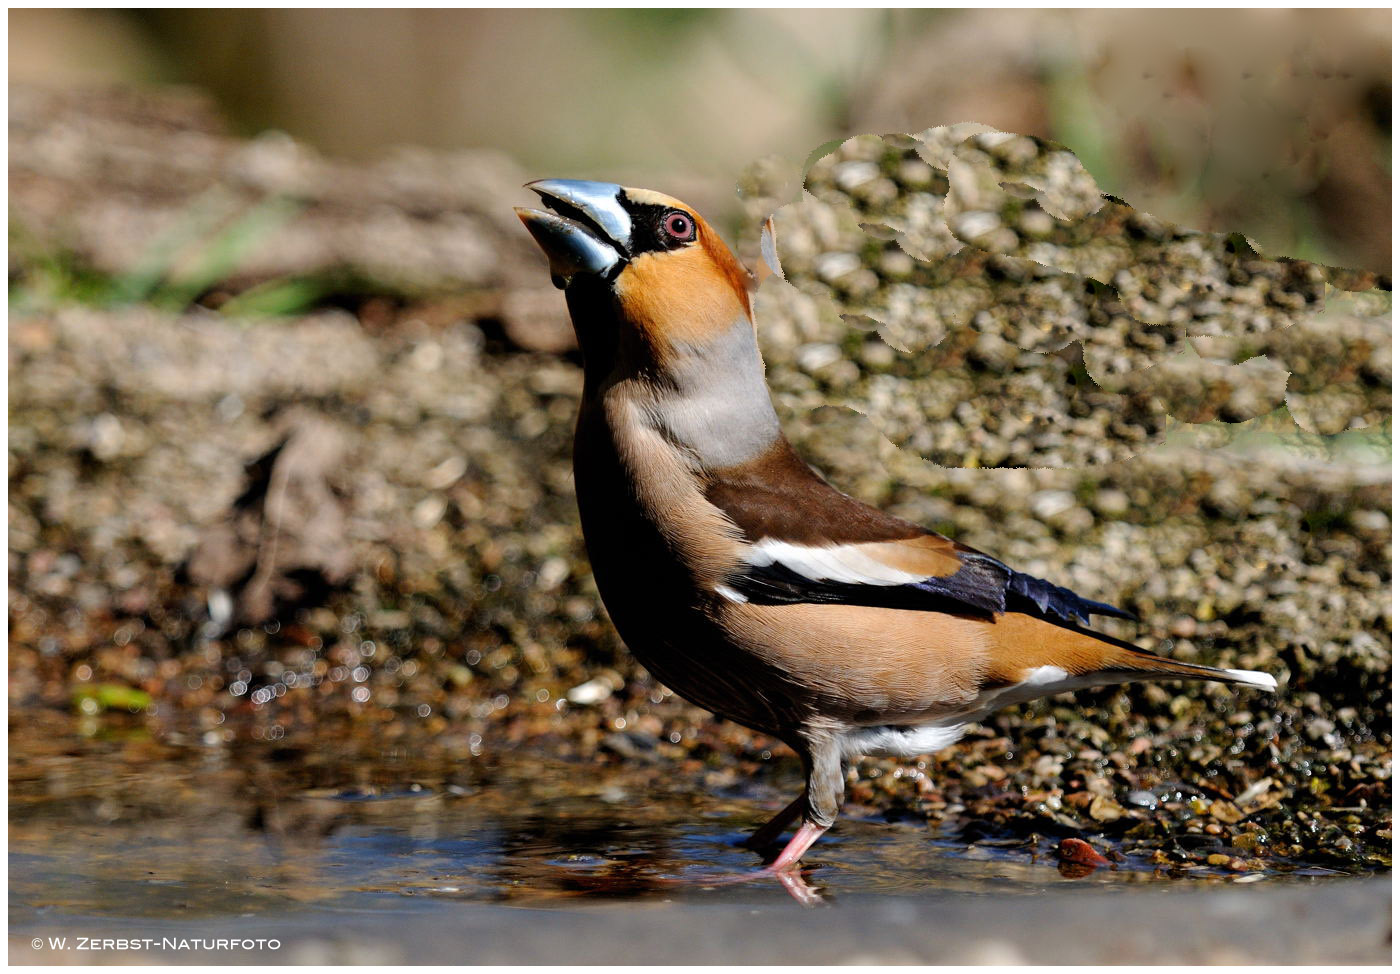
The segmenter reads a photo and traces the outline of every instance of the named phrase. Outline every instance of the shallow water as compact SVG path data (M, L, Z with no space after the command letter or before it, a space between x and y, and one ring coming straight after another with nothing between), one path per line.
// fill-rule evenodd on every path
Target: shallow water
M330 936L388 921L378 940L404 938L415 922L485 923L482 908L699 907L722 915L758 909L800 913L782 884L767 875L737 884L726 878L756 870L760 858L735 843L796 793L797 778L779 769L755 782L712 792L663 765L581 767L515 749L459 762L388 746L368 760L361 745L171 747L138 733L124 740L66 738L34 728L11 728L10 913L12 948L32 932L175 930L191 931L276 929L292 940ZM967 845L938 836L923 822L863 818L846 815L804 860L805 883L826 904L894 904L1030 897L1078 897L1091 892L1223 887L1336 886L1317 877L1253 874L1172 881L1134 860L1075 879L1060 874L1050 839ZM532 910L491 921L490 928L528 935ZM420 933L403 945L413 955ZM56 960L51 950L28 960Z
M405 897L528 903L555 899L784 897L780 884L765 878L743 885L704 881L756 869L762 860L737 843L788 799L780 781L763 781L734 794L709 794L694 781L673 780L664 767L582 767L521 752L478 758L466 767L437 767L390 755L377 766L357 754L270 748L258 756L166 748L141 742L81 742L48 756L18 757L11 777L11 920L50 908L117 917L278 909L289 903L351 905ZM939 837L920 821L890 822L846 815L806 858L808 878L831 894L911 895L931 886L973 893L1035 893L1049 886L1120 885L1154 881L1149 867L1131 862L1071 881L1059 874L1050 842L965 845Z

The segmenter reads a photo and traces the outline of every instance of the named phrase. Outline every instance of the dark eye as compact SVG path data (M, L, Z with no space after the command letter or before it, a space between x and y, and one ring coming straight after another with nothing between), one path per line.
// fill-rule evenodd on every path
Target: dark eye
M694 222L690 216L680 211L671 211L665 215L662 221L662 226L666 235L678 241L687 241L693 239L695 230Z

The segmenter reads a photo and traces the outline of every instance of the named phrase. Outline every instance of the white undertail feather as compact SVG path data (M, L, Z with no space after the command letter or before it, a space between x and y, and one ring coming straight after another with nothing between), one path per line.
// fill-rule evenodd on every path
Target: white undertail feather
M844 756L848 758L859 756L884 756L905 758L917 755L935 753L957 742L966 733L967 721L954 719L921 725L868 727L846 732L841 738L841 747Z

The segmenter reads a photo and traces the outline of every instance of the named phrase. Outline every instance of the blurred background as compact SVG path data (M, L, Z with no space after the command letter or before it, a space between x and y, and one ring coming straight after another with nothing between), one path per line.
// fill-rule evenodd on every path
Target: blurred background
M635 10L49 10L10 12L10 78L54 84L194 85L209 93L243 135L277 128L336 157L368 160L402 143L439 149L490 148L505 152L531 174L594 177L665 188L710 211L725 210L738 172L755 159L773 154L798 161L824 142L864 133L910 132L966 120L1063 142L1077 153L1105 191L1160 217L1203 229L1247 233L1267 252L1385 271L1390 261L1390 10L1129 11Z
M1337 958L1388 952L1388 898L1371 896L1366 940L1341 921L1277 924L1278 909L1253 908L1254 934L1149 948L1137 936L1164 914L1080 933L1081 897L1038 897L1063 881L1148 889L1370 875L1391 863L1390 11L102 10L9 11L9 624L11 937L132 929L132 916L206 936L217 919L243 934L277 919L303 944L344 935L365 916L437 918L423 939L398 929L342 956L420 960L426 944L455 959L483 957L458 920L488 902L709 897L737 908L789 906L777 884L685 892L670 881L692 869L738 872L755 862L731 840L792 799L802 775L781 744L690 707L634 664L603 613L580 538L569 452L583 373L562 299L510 205L534 203L521 184L539 176L600 178L661 189L694 204L750 253L764 208L808 196L777 219L788 279L769 278L759 295L760 336L776 405L797 447L845 490L1142 618L1115 633L1184 659L1274 673L1280 695L1174 683L1086 692L1007 711L927 761L866 761L810 878L875 898L1035 893L1068 943L1052 953L1035 927L919 925L916 940L935 957L1017 956L1067 962ZM962 121L1064 143L1080 160L1065 189L1122 198L1081 219L1051 220L1034 183L1073 159L1031 139L966 140ZM763 938L708 938L743 961L887 957L868 937L807 928L804 954ZM587 936L542 936L549 911L500 924L499 949L532 942L606 962L628 938L593 911ZM1095 842L1116 865L1074 880L1054 867L1060 838ZM644 916L675 945L705 939L707 927L659 909ZM993 214L998 227L975 243L955 237L956 217ZM1183 916L1244 916L1190 902Z

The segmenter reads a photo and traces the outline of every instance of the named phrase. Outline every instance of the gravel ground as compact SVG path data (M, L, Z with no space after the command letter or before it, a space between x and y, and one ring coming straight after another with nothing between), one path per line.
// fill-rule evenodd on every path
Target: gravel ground
M236 142L159 104L112 95L66 105L20 89L11 105L12 248L10 374L10 714L76 709L88 734L137 721L161 736L213 747L349 733L369 748L425 741L535 748L580 761L673 761L702 788L707 765L732 778L756 772L773 743L683 704L632 663L598 607L576 521L567 453L581 376L558 299L501 204L478 188L520 182L501 159L415 157L417 164L338 169L299 145ZM1055 148L937 130L915 138L854 140L812 165L805 197L776 216L786 280L763 285L759 326L776 402L796 445L841 488L1086 594L1131 608L1144 622L1113 631L1184 659L1267 670L1282 680L1278 696L1193 685L1138 686L1058 698L999 715L963 744L917 763L865 762L851 799L943 821L974 841L1012 833L1075 836L1157 857L1164 874L1316 866L1353 873L1390 865L1389 281L1257 255L1245 240L1190 234L1100 198L1080 168ZM177 223L212 186L226 191L236 214L288 196L298 203L238 260L195 274L169 254L155 272L138 239L160 231L117 216L150 209ZM369 260L366 193L407 242L435 240L433 259ZM239 296L309 279L317 298L282 318L239 314ZM772 165L746 178L747 205L761 212L796 196L791 172ZM181 158L188 185L141 167ZM61 221L52 214L80 183L87 202ZM208 150L177 156L170 141Z

